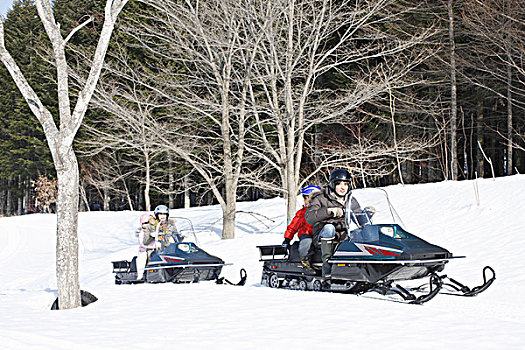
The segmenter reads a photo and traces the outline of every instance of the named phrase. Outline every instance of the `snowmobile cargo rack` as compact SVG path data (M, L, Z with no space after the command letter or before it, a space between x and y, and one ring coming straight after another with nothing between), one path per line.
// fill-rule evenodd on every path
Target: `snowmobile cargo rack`
M118 261L112 261L113 267L113 273L125 273L130 271L131 262L126 260L122 260Z
M258 249L259 247L260 253L260 261L272 260L279 259L284 259L288 257L289 253L288 248L284 246L280 245L270 245L266 246L257 246Z

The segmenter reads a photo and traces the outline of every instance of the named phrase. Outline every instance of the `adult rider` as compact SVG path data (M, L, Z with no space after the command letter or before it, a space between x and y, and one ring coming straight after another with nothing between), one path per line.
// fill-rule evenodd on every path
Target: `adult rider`
M328 186L324 187L322 191L313 195L305 215L306 221L313 226L313 232L314 242L320 243L323 263L322 268L323 277L327 278L331 278L331 266L328 262L336 245L346 237L345 218L345 210L350 191L350 183L352 179L350 173L345 169L336 169L330 173Z

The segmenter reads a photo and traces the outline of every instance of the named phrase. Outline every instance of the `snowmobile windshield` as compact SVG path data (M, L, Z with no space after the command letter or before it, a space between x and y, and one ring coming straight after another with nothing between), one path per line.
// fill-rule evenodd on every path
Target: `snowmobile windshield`
M191 220L183 217L172 217L175 221L179 242L190 242L198 244L197 237L194 230L193 224Z
M386 191L382 189L370 188L360 189L352 190L346 206L346 221L348 230L351 231L355 229L362 228L367 225L372 225L396 224L404 228L405 226L393 207L390 202Z

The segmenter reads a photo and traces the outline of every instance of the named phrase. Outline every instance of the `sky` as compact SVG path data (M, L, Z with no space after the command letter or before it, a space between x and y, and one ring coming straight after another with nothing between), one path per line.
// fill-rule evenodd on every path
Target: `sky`
M0 0L0 13L4 19L6 15L8 10L10 9L14 0Z
M523 349L525 271L525 239L523 217L525 210L525 174L502 178L386 187L389 198L408 231L463 258L450 261L442 273L472 287L482 284L482 269L488 265L496 271L496 280L486 292L471 298L439 294L425 305L411 305L385 300L377 293L358 295L270 288L261 285L262 264L257 245L281 244L286 226L286 204L282 197L239 203L234 240L221 240L222 212L219 205L170 210L170 216L175 217L182 231L180 216L192 221L201 248L231 264L224 267L221 275L231 281L239 281L239 268L246 268L248 282L242 287L215 284L211 281L189 284L171 284L115 285L111 261L131 260L138 248L135 232L141 211L104 212L84 212L79 214L79 261L80 287L98 297L98 301L82 308L51 312L50 307L56 296L55 255L56 216L52 214L34 214L15 217L0 217L0 342L2 350L92 350L109 349L138 350L155 348L206 349L275 349L292 350L401 348L422 350L449 349L474 350ZM423 280L398 282L405 287L422 285Z

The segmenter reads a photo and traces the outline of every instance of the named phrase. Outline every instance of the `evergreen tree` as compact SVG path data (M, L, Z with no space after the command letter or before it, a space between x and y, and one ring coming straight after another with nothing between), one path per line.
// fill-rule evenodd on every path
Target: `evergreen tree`
M48 174L54 177L55 172L47 143L40 124L30 110L27 104L4 66L0 64L0 178L5 180L17 177L25 180L36 179L39 174ZM39 20L33 1L27 0L15 1L12 8L8 13L4 24L7 49L12 52L19 66L26 72L28 80L42 99L43 104L51 110L55 110L56 101L55 84L40 72L47 71L54 72L54 68L44 58L46 54L41 48L49 47L48 42L45 38L44 28ZM18 197L23 195L21 185L8 189Z

